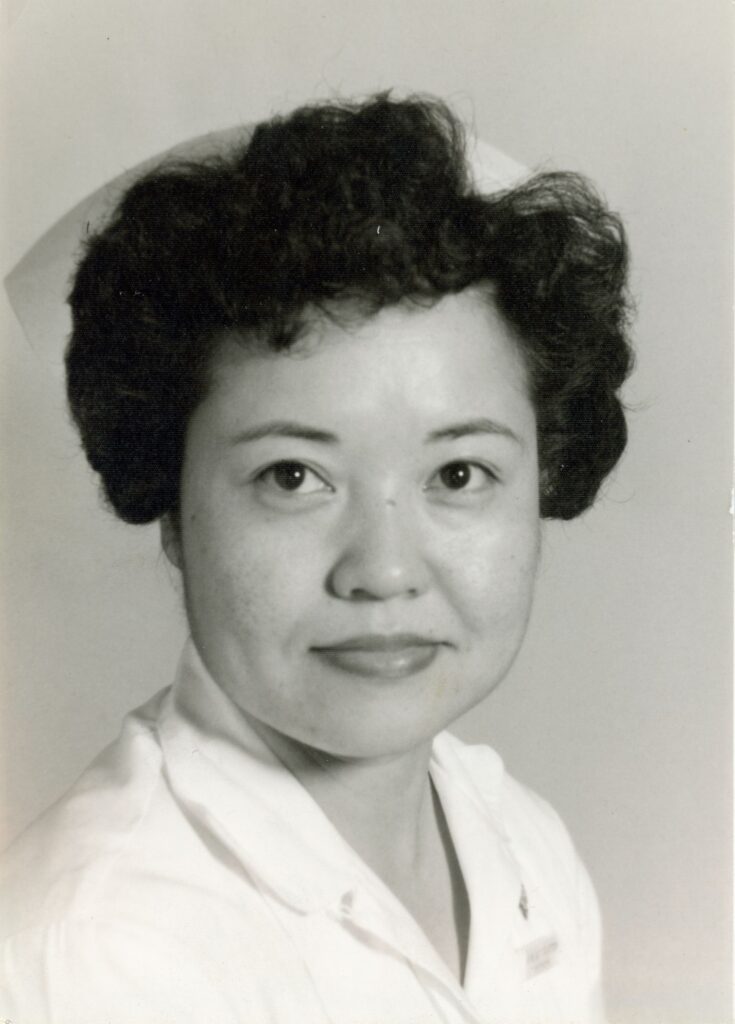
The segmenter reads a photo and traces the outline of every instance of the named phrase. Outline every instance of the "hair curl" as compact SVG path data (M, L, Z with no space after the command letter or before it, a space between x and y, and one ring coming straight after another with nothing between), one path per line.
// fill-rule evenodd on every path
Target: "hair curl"
M631 368L626 293L627 248L622 226L582 177L566 173L541 174L513 189L487 196L474 190L469 179L461 127L443 103L424 99L395 100L383 93L363 103L306 107L258 126L250 139L227 155L194 162L170 162L141 178L127 191L107 225L87 241L69 297L74 325L66 356L68 399L90 464L100 475L110 504L126 522L146 523L176 509L188 418L206 393L212 353L225 330L256 337L274 350L288 349L304 330L306 307L328 311L344 301L357 302L365 316L405 300L431 301L474 285L491 284L495 301L515 331L526 360L537 419L542 516L569 519L586 510L626 445L626 425L617 392Z

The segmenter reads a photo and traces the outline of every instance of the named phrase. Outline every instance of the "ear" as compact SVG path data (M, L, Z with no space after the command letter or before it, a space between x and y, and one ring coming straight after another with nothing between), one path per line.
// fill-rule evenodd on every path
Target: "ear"
M160 531L162 547L167 558L174 567L181 570L183 561L182 553L180 527L175 513L168 512L160 518Z

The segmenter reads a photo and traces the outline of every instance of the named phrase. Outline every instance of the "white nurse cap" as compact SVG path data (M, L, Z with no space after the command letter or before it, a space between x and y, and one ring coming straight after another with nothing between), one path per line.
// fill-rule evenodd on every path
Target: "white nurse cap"
M5 287L12 307L32 348L55 361L62 357L63 345L59 343L68 337L71 329L70 314L66 301L72 276L84 237L96 228L112 210L124 191L141 175L170 157L193 159L228 151L234 143L246 140L255 128L255 123L197 136L142 162L103 185L71 209L34 243L5 279ZM478 139L468 139L468 157L475 186L482 192L489 194L512 186L528 176L528 169L498 149Z

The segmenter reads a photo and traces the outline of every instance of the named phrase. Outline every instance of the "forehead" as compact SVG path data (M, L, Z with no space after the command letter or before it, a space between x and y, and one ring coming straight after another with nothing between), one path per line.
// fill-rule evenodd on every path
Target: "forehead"
M374 421L393 422L403 428L410 420L430 421L458 415L502 416L527 429L532 418L526 369L516 337L488 295L478 290L466 290L430 305L404 304L385 308L373 316L360 318L348 309L336 310L336 315L315 317L294 349L276 354L235 336L225 337L215 355L211 373L211 388L204 404L226 429L229 420L236 425L266 417L305 417L322 422L334 419L372 427Z

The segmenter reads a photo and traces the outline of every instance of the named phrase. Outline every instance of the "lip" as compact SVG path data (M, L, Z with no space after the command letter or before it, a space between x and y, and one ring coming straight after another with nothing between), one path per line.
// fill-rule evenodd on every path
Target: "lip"
M399 634L370 634L352 637L336 643L312 648L312 653L331 667L359 676L392 679L407 677L428 668L438 655L443 643L414 634L403 633Z

